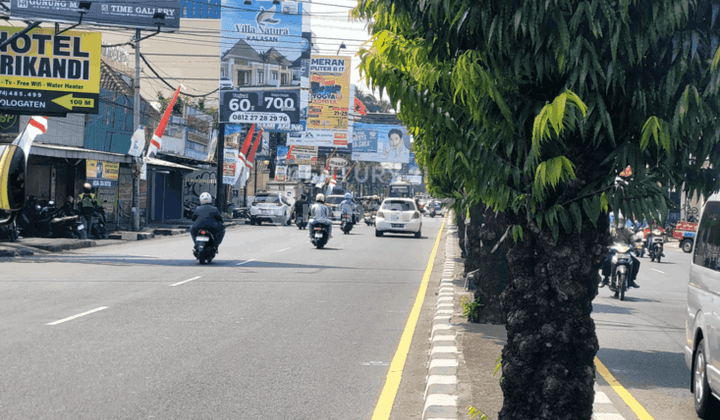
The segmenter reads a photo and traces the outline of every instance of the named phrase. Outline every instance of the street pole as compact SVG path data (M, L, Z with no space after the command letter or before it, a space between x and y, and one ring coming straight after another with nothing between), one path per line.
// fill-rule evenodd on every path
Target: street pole
M218 155L217 164L218 164L217 171L217 189L216 206L222 215L225 211L226 198L225 195L225 190L223 182L224 151L225 141L225 123L219 123L218 128L218 134L217 151Z
M259 164L259 159L258 161L254 166L254 197L258 196L257 195L257 168ZM252 199L255 200L255 198Z
M140 96L140 46L141 30L136 28L135 47L135 69L134 92L133 121L133 133L140 127L140 113L141 109ZM132 230L136 232L140 230L140 211L139 207L140 185L140 170L142 163L141 158L134 158L135 166L132 171L133 175L133 188L132 209L133 225Z

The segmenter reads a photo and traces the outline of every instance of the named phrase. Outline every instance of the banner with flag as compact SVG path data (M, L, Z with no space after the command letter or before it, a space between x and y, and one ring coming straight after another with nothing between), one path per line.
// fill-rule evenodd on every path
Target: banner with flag
M324 187L325 184L329 175L329 172L326 167L322 172L316 184L316 188L320 188Z
M45 134L47 130L48 122L47 117L37 116L32 116L24 130L20 134L12 144L20 147L25 152L26 162L29 157L32 145L35 139L38 135Z
M172 110L179 94L182 84L177 88L177 89L173 97L169 103L157 128L151 140L146 157L151 157L156 155L161 148L162 144L162 138L169 120L172 113Z
M254 143L246 161L241 181L241 186L245 187L247 182L254 167L254 161L257 150L262 141L263 128L260 128Z
M144 151L145 143L145 127L141 124L138 129L134 132L131 138L131 143L130 148L127 154L136 157L140 157Z
M333 169L333 175L329 182L326 194L326 196L331 195L337 183L337 174L335 173L335 169Z

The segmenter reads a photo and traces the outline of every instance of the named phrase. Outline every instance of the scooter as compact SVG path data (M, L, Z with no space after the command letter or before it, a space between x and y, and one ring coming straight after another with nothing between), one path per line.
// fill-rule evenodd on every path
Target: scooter
M364 215L364 220L367 226L373 226L375 225L376 211L372 211L370 212L366 212Z
M195 239L193 254L198 260L201 265L208 264L211 262L216 255L217 250L216 249L214 237L211 232L205 229L201 229Z
M661 262L661 258L664 256L663 252L664 246L661 238L656 238L653 242L650 248L649 253L650 258L651 256L651 261L655 261L656 259L659 264Z
M329 239L329 233L327 225L323 224L317 224L313 226L312 232L310 237L313 244L317 249L321 249L325 246Z
M621 300L625 300L625 294L629 287L629 283L632 272L632 259L630 255L630 247L623 244L616 244L612 247L616 252L611 259L612 263L611 270L611 279L609 283L609 289L613 292L615 297Z
M107 239L107 227L106 229L107 216L103 206L95 205L92 219L91 226L88 230L91 235L97 239Z
M295 222L299 230L302 230L306 228L308 223L306 216L301 214L297 214Z
M352 217L349 214L343 213L341 217L341 229L345 234L349 234L354 224L352 221Z
M429 217L434 218L436 215L436 211L434 206L431 206L431 207L427 213Z

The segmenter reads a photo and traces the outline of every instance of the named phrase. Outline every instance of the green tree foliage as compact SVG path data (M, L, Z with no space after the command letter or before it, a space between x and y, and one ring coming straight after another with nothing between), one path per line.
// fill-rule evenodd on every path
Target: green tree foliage
M621 211L631 218L653 220L666 216L670 203L666 193L668 186L684 186L686 192L707 194L720 189L720 119L718 28L719 3L707 0L588 0L360 0L353 15L371 20L372 45L361 51L361 68L373 89L386 89L400 117L414 135L417 160L427 168L429 190L472 202L483 202L495 210L508 212L517 252L508 254L513 284L505 300L516 312L508 320L509 349L515 336L527 339L543 325L532 325L521 307L535 305L549 312L576 305L582 310L548 314L548 337L571 324L562 325L562 316L583 318L575 328L584 339L563 344L578 351L570 355L544 353L559 360L533 365L538 359L522 359L531 346L516 345L504 358L506 403L499 418L589 418L592 408L591 374L597 343L588 308L597 291L594 279L603 249L593 249L587 241L607 239L607 213ZM577 383L576 402L562 400L550 391L558 382L544 382L545 388L527 392L524 402L508 395L509 390L525 386L515 375L530 375L523 366L534 366L535 372L587 371ZM586 267L562 250L554 248L559 239L572 242L582 257L593 261ZM568 259L567 281L529 281L562 271L557 258ZM618 183L617 176L630 165L633 175ZM521 404L534 407L532 412L522 412Z

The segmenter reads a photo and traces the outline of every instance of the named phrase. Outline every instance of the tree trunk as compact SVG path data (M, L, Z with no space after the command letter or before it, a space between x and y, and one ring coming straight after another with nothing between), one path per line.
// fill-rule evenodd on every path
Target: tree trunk
M504 402L498 420L538 419L557 420L591 420L594 395L594 358L599 347L591 314L593 298L597 295L599 278L598 269L607 249L605 245L608 239L608 216L604 213L600 215L597 228L584 220L581 234L566 234L562 226L556 243L546 226L542 231L526 222L522 223L524 238L513 245L507 257L511 280L502 295L502 304L507 317L506 325L508 340L502 354L502 361Z
M461 250L461 256L465 257L466 253L465 246L465 235L466 231L465 227L466 209L463 207L455 210L456 220L456 224L458 231L458 238L459 246Z
M501 304L501 295L508 281L508 270L506 256L512 242L512 237L502 240L508 226L504 213L497 213L481 203L470 208L470 222L467 226L466 236L467 250L467 257L465 263L465 275L477 286L473 296L482 304L478 311L477 323L505 324L505 317Z

